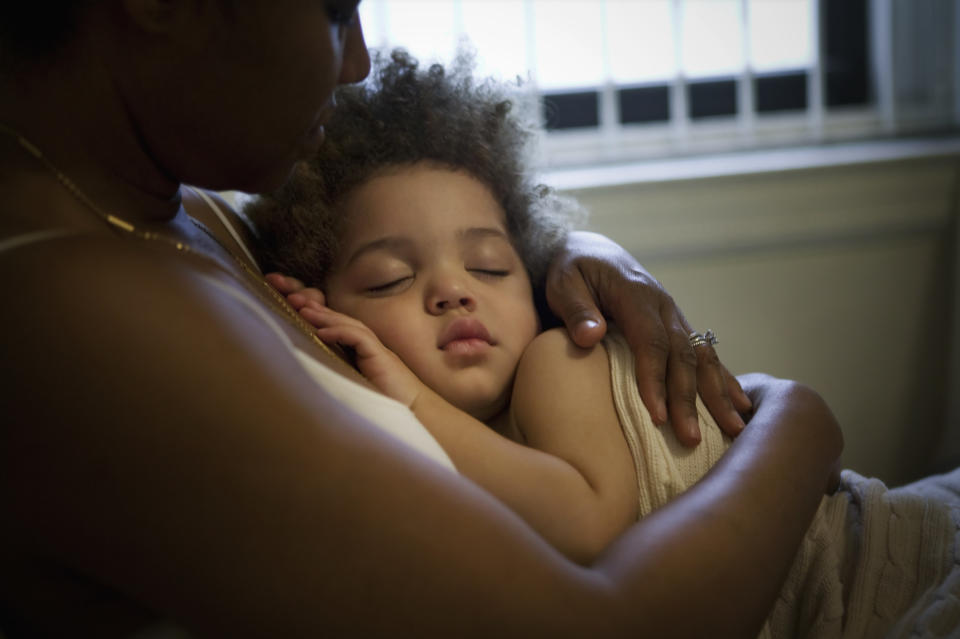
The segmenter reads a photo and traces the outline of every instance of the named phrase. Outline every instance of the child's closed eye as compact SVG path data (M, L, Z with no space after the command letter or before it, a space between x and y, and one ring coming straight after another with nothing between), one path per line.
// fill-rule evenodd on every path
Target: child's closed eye
M472 268L468 268L467 270L477 276L491 278L501 278L510 275L511 271L507 269Z
M400 291L413 280L413 275L408 275L399 278L393 279L387 282L367 287L366 292L370 294L387 294Z

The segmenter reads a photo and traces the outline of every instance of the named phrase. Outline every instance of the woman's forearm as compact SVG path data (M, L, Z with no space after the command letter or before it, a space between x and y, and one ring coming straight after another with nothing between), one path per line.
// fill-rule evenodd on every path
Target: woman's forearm
M690 490L633 526L585 571L533 572L531 582L510 591L530 609L547 610L565 620L559 625L576 636L576 618L592 619L594 636L629 636L641 632L651 636L692 637L755 637L783 583L800 542L817 507L842 448L842 438L832 414L817 394L799 384L768 378L744 378L757 410L745 431L716 466ZM540 593L517 593L542 579ZM475 547L478 559L488 555L491 549ZM513 570L531 568L524 559Z
M627 591L637 579L663 584L661 591L652 594L667 606L679 589L699 612L661 621L672 625L671 636L755 636L785 578L797 548L823 494L842 448L842 435L829 409L816 393L796 383L770 379L743 378L757 409L749 425L717 465L694 488L645 519L640 527L624 537L601 561L598 567L618 577Z

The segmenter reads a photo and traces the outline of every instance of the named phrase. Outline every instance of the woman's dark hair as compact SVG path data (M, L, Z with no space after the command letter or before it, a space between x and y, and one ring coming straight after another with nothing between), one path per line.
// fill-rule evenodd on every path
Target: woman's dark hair
M26 62L43 60L52 57L73 38L80 20L92 0L13 0L0 3L0 68L8 68Z
M422 162L468 173L486 185L505 211L507 229L536 287L542 283L547 265L582 209L571 200L533 182L527 165L529 144L534 131L521 120L504 84L473 79L472 56L462 52L448 69L438 64L421 69L417 61L402 49L388 55L375 55L372 74L365 84L342 87L336 95L338 106L328 126L324 146L313 160L298 165L288 183L276 192L254 198L243 209L260 237L258 257L265 269L290 274L313 286L321 287L337 252L343 217L336 205L351 191L373 177Z

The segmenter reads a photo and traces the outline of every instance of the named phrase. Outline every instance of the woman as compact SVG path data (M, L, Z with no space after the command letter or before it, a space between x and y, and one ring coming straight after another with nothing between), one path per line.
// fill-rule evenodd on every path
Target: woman
M751 636L759 628L837 461L842 442L835 422L819 396L797 385L766 378L745 378L755 414L725 459L693 490L631 529L590 569L569 564L503 506L443 466L443 459L402 412L347 378L356 372L322 350L269 290L207 208L187 200L197 219L182 210L180 183L255 191L274 187L321 143L335 84L362 79L369 65L353 1L253 0L244 3L119 0L106 2L64 2L3 9L1 119L3 123L0 240L5 303L3 422L0 431L0 628L10 636L125 636L169 622L202 636L433 635L616 635L643 631L674 636ZM637 267L619 248L582 235L560 260L557 281L586 270L564 287L580 291ZM667 361L668 378L688 398L693 391L683 319L661 300L641 304L646 314L665 315L671 338L650 332L647 339L682 345ZM592 315L586 342L603 331L584 294L554 303L569 323ZM733 410L721 367L703 372L728 416ZM628 276L600 293L611 300L617 287L643 287L646 275ZM657 410L657 375L647 374L647 398ZM420 453L381 431L397 426Z

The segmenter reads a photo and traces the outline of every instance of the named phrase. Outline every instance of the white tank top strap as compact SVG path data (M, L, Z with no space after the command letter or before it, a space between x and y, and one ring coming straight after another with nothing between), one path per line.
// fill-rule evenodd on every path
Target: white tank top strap
M27 233L3 239L0 239L0 253L10 251L28 245L78 234L74 230L62 228L60 229L49 229Z
M215 201L204 190L190 186L189 188L201 198L215 213L222 224L234 240L240 247L250 262L260 269L259 265L249 249L225 214Z

